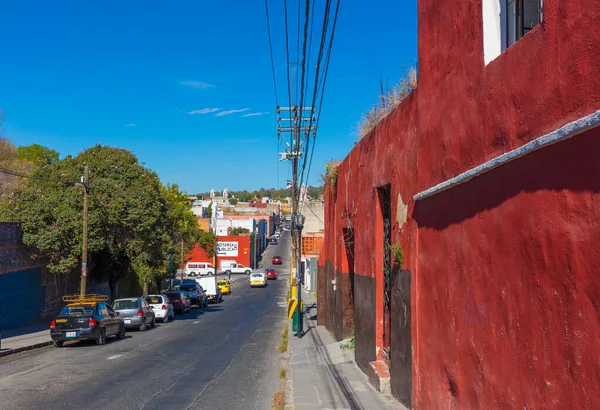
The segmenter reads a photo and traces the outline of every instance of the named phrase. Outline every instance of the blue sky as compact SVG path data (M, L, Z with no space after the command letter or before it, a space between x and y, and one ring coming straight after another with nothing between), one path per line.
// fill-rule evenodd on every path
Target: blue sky
M177 183L188 192L208 191L211 187L250 190L262 187L283 187L289 176L288 163L278 163L275 104L267 35L264 2L260 0L178 0L28 1L0 0L0 108L3 112L5 135L19 145L38 143L56 149L61 155L74 154L97 143L130 149L165 182ZM342 0L335 37L310 180L313 185L320 184L319 175L328 159L345 157L354 144L353 128L363 112L372 105L379 91L381 76L392 84L402 76L405 65L414 65L417 60L417 41L416 0ZM285 39L282 0L269 0L277 83L280 105L287 105ZM291 53L295 54L297 2L289 0ZM316 7L322 8L325 0L317 0Z

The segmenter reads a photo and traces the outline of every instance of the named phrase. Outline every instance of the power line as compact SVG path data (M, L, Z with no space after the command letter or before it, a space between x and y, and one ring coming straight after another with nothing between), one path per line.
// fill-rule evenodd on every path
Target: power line
M319 87L319 72L326 42L328 25L329 25L329 17L331 9L331 0L328 0L326 4L323 20L322 34L319 49L315 78L312 102L313 108L316 101ZM305 144L307 151L310 144L310 130L312 126L312 117L310 123L309 121L308 131L306 135L306 144ZM307 154L304 157L301 173L300 182L302 183L306 166L307 160ZM319 106L319 116L320 114L320 108ZM339 7L339 1L338 4Z
M301 77L300 100L300 117L301 121L304 109L303 102L304 104L305 82L306 54L307 41L308 37L308 31L310 15L310 0L306 0L305 15L305 19L303 39L303 49L302 66ZM298 134L296 141L296 151L299 151L300 145L300 137ZM311 110L310 115L311 121L313 114Z
M288 98L288 103L290 108L292 106L291 101L290 73L289 70L290 70L289 47L288 25L287 4L287 0L284 0L284 4L285 26L286 48L286 70L287 76ZM292 120L292 114L290 110L290 123Z
M1 173L13 176L25 178L44 182L48 182L67 185L73 185L77 182L73 182L57 180L45 178L37 177L30 175L20 173L16 171L0 167L0 173Z
M328 51L326 59L326 62L323 79L323 86L322 84L320 99L318 112L316 120L316 126L317 130L320 120L326 81L327 80L329 65L331 57L331 53L334 37L338 16L339 12L340 0L338 0L336 5L336 9L330 38L330 42ZM310 174L314 152L314 148L316 144L316 132L313 138L313 142L307 174L306 182L308 186L308 182Z
M270 54L272 73L275 96L276 102L277 107L279 105L278 100L278 95L277 91L275 71L273 55L272 43L271 36L270 23L268 7L268 0L265 0L266 19L267 21L268 37Z

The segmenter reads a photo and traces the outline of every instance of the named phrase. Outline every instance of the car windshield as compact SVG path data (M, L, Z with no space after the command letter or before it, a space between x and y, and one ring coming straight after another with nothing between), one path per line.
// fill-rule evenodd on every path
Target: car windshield
M136 309L138 308L138 301L137 299L133 299L131 300L118 300L114 302L112 306L114 310Z
M75 305L73 306L65 306L60 313L60 316L73 316L90 315L94 314L95 306L93 305Z
M196 290L196 287L193 285L181 285L180 288L181 291L192 291Z
M281 259L281 257L279 256L274 256L273 259Z
M251 275L253 276L251 277L256 278L262 278L262 274L260 273L255 273Z
M218 283L217 281L218 285L222 286L228 284L224 281L218 281Z
M162 298L163 297L155 295L151 295L146 298L146 299L148 303L153 304L161 304L163 303Z

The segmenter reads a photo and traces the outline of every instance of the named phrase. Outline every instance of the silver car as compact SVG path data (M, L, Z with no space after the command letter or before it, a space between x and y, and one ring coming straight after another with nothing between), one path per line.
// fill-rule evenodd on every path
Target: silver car
M113 309L123 318L126 329L138 328L142 331L146 330L148 326L154 329L155 325L155 314L143 297L139 297L137 298L127 298L115 300L112 305Z
M174 312L174 308L168 297L164 295L158 294L151 294L151 295L142 296L146 301L155 314L155 318L163 322L167 322L174 319L175 314Z

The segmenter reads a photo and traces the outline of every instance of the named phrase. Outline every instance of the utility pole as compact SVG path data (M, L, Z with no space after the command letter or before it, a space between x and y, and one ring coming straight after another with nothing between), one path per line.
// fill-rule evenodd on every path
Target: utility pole
M301 300L301 290L302 276L300 275L301 261L301 232L303 228L304 220L304 216L299 214L298 175L298 164L299 160L302 156L302 149L301 136L303 135L307 138L316 134L315 120L314 115L314 107L277 107L278 134L278 138L284 133L290 133L292 137L291 140L291 145L286 143L288 145L289 151L280 154L280 160L292 160L292 187L291 185L292 196L292 268L296 268L295 289L297 296L296 310L294 313L294 328L297 337L302 337L303 329L303 316ZM281 116L281 111L292 111L294 114L287 117ZM282 126L282 121L290 121L290 124ZM292 289L292 296L294 293L294 289Z
M173 277L173 260L172 253L173 255L173 250L170 246L169 253L168 267L169 273L169 291L172 291Z
M88 191L89 187L88 183L89 175L89 167L86 165L84 168L84 176L80 179L84 189L83 217L83 230L82 253L81 283L80 294L81 297L84 297L86 293L87 267L87 259L88 237Z
M217 276L218 270L219 269L218 264L218 251L217 253L218 245L218 235L217 231L218 213L218 204L215 200L214 203L214 208L212 218L213 216L213 226L215 238L214 261L215 276ZM231 273L229 273L228 276L228 281L230 282L231 277ZM212 207L212 203L211 201L211 205Z

